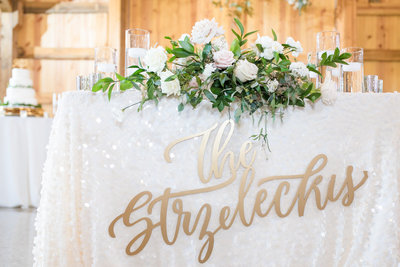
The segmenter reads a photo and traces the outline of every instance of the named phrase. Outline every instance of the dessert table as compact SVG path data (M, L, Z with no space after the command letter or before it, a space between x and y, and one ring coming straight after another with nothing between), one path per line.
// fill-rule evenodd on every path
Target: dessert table
M50 118L10 117L0 117L0 207L15 207L19 206L26 207L32 206L37 207L39 203L42 173L46 155L46 147L48 143L52 121Z
M256 119L244 116L238 124L233 123L227 110L221 114L211 109L210 104L202 104L195 110L188 107L178 114L179 99L162 100L157 106L149 102L140 113L133 108L121 113L120 109L139 100L136 92L116 93L110 103L106 96L89 92L70 92L63 95L54 123L43 178L43 188L36 223L37 233L34 250L35 266L321 266L397 266L400 257L400 94L340 94L334 105L325 105L321 102L301 108L288 109L282 118L270 118L267 124L269 149L262 141L253 141L249 137L261 128Z

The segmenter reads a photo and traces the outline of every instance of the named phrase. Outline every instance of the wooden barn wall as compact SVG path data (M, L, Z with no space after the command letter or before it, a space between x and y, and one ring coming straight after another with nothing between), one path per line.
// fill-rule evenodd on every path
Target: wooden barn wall
M21 21L21 26L14 31L13 43L14 57L24 58L24 63L33 71L34 86L38 93L39 101L50 107L52 94L64 91L75 90L75 77L79 74L89 74L93 69L92 60L68 60L36 59L28 57L35 47L54 48L92 48L109 44L123 43L123 39L114 42L117 35L112 29L108 30L109 25L124 25L123 28L143 28L151 31L151 44L169 44L163 37L167 35L178 39L182 33L190 33L193 23L204 18L213 18L224 27L228 40L232 40L233 35L229 30L234 26L232 17L228 16L227 10L214 7L211 0L110 0L112 5L119 2L122 12L116 16L112 13L60 14L23 14ZM241 18L247 31L258 30L260 35L271 35L272 28L277 32L279 41L283 42L290 36L302 42L305 53L299 59L306 62L306 53L315 49L315 36L318 31L338 29L342 36L342 46L357 45L370 50L374 56L370 57L366 54L365 74L377 74L384 79L384 91L394 91L400 87L400 75L395 75L400 69L400 62L396 53L400 50L400 36L396 31L400 27L399 0L381 0L381 3L369 4L367 0L336 0L312 1L312 5L303 11L301 15L283 0L253 0L254 15ZM88 0L75 2L97 2L108 3L108 0ZM0 90L0 97L4 96L5 90L3 81ZM54 0L40 0L44 2Z
M388 92L395 91L400 91L400 36L399 32L400 26L400 0L381 0L377 3L368 3L368 0L358 0L358 8L356 21L357 27L357 45L365 48L367 52L365 58L365 75L378 75L384 82L384 91Z
M235 26L232 17L229 17L226 9L216 8L211 1L205 0L201 1L197 0L130 0L125 12L129 27L135 27L147 29L151 30L151 43L165 45L169 42L163 38L166 34L174 38L179 38L182 33L190 33L192 27L196 21L205 18L215 18L218 23L223 26L229 41L234 37L230 29ZM247 31L259 30L259 35L268 35L272 36L271 29L274 29L278 36L278 41L285 42L287 37L291 36L295 39L301 41L306 52L315 49L315 35L318 31L325 30L333 30L335 26L334 17L334 0L322 1L313 1L313 5L305 10L301 15L284 1L280 0L255 0L253 3L254 12L252 16L243 16L241 19ZM257 38L254 34L251 40Z

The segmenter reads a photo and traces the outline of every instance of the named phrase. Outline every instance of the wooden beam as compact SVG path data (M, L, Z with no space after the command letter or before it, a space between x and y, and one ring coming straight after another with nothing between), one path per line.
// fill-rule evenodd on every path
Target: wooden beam
M361 3L357 5L357 15L360 16L399 16L400 14L400 4L386 3L375 3L361 4Z
M399 16L400 14L400 9L395 8L389 9L391 8L367 8L365 9L358 9L357 11L357 15L360 16Z
M24 13L42 14L44 13L48 14L57 13L65 14L63 13L108 13L108 5L104 3L80 2L59 2L61 1L38 2L24 2Z
M12 10L12 4L11 0L0 0L0 10L3 12L11 12Z
M373 49L365 49L364 52L364 61L382 61L387 62L400 61L400 50L391 50Z
M357 0L337 0L335 8L335 24L336 30L340 32L341 46L344 47L350 47L355 46L356 42L357 30L356 20L357 4Z
M29 51L23 55L19 55L19 57L26 58L38 59L57 60L94 60L94 48L54 48L34 47L32 51Z

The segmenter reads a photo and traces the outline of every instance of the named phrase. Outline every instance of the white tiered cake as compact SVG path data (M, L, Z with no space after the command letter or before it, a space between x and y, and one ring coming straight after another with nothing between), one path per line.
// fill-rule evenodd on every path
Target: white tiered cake
M5 99L4 97L4 102L10 105L32 105L36 106L38 104L35 95L35 91L32 87L33 83L30 77L30 71L26 69L14 68L12 71L12 76L9 81L9 85L7 89Z

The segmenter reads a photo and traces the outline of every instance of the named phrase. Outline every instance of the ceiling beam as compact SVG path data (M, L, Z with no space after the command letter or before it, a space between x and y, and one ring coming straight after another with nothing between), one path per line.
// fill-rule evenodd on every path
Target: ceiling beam
M18 56L21 58L41 59L52 60L94 60L94 48L51 48L39 47L35 47L30 51L26 51L26 53Z
M80 14L93 13L108 13L108 4L103 3L81 2L67 2L53 1L47 2L24 2L24 7L23 9L24 13L39 14L53 14L58 13L63 14L70 13Z
M364 52L364 60L367 61L383 61L387 62L400 61L400 50L394 50L374 49L365 49Z

